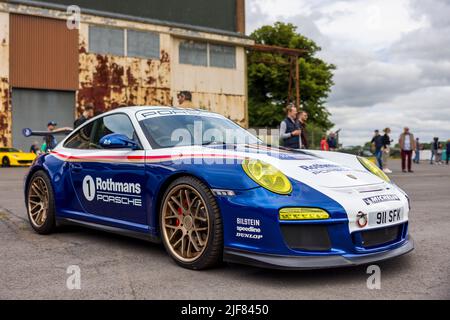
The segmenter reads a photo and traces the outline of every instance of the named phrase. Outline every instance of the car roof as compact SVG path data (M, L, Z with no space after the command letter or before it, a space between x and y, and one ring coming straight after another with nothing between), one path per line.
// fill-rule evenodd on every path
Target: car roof
M191 112L197 112L201 114L205 115L224 116L220 114L215 112L214 112L198 108L190 108L170 106L129 106L125 107L121 107L113 109L101 114L93 119L103 116L118 113L126 113L131 117L135 115L144 111L165 110L181 110Z
M198 108L189 108L170 106L126 106L128 107L124 107L116 108L114 109L104 113L105 114L119 112L133 113L141 111L150 110L159 110L163 109L168 110L196 110L208 113L210 111Z

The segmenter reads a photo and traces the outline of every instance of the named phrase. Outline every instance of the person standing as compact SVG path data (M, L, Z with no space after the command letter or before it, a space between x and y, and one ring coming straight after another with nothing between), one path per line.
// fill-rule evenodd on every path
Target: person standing
M434 160L437 156L437 152L439 143L439 138L434 136L433 141L431 144L431 154L430 163L432 166L433 162L433 158Z
M322 151L329 151L330 149L327 139L326 135L323 135L321 140L320 145Z
M43 140L44 142L41 148L41 151L45 153L47 153L56 147L57 143L57 141L54 135L49 134L49 135L44 136ZM47 125L47 131L52 132L54 132L56 129L57 123L54 121L49 121Z
M86 107L85 105L83 112L79 118L75 120L74 125L74 129L75 129L80 126L89 119L93 117L94 115L94 107L91 105L87 105Z
M450 155L450 139L449 139L446 144L446 165L450 164L449 163Z
M38 147L38 142L36 141L34 141L32 145L31 144L29 152L38 155L38 154L40 150L39 145Z
M49 134L45 136L44 135L43 141L44 141L41 147L41 152L46 153L50 152L52 150L56 147L58 143L54 135L53 134ZM49 121L47 125L47 131L55 134L58 133L65 131L71 131L74 129L67 127L65 127L57 129L57 123L54 121Z
M305 111L301 111L298 116L298 120L300 124L300 128L301 132L300 134L301 144L301 148L303 149L307 149L309 148L309 144L307 138L306 125L308 118L308 113Z
M400 136L399 141L401 152L402 171L407 173L406 169L406 165L408 169L408 172L413 172L412 167L411 169L412 162L411 160L412 152L415 148L415 142L413 134L411 134L408 127L405 127L403 132Z
M327 140L327 142L329 146L329 150L332 151L336 151L337 149L337 141L336 136L334 132L331 132Z
M386 128L383 130L384 134L382 140L382 155L383 171L386 173L392 173L392 172L388 167L388 162L390 154L390 145L392 141L389 135L391 131L390 128Z
M417 164L421 163L420 162L420 152L421 146L419 140L419 138L416 138L415 149L415 156L413 162Z
M436 155L436 164L443 164L442 160L443 148L442 144L439 141L438 146L438 147Z
M379 134L379 130L375 130L374 133L374 135L371 141L371 143L375 151L375 156L377 160L378 165L380 169L383 169L382 156L383 137Z
M192 95L190 91L182 91L177 94L178 103L180 107L188 108L192 108L193 106L192 99Z
M286 107L286 118L281 122L280 127L280 135L281 145L288 148L297 149L301 149L300 139L301 131L301 127L300 123L297 119L297 108L291 104Z

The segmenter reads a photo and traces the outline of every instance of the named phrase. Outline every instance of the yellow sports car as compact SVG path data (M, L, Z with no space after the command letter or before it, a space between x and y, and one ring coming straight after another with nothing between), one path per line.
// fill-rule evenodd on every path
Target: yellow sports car
M16 166L30 166L36 157L36 154L32 153L27 153L17 149L13 148L1 148L0 146L0 155L1 163L3 167Z

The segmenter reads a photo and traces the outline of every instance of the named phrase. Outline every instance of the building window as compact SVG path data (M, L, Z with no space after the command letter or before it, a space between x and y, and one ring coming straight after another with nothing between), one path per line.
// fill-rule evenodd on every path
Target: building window
M179 63L184 64L188 64L200 66L206 66L235 69L236 67L236 48L232 46L214 44L190 41L182 41L179 45Z
M190 41L185 41L180 43L179 48L179 62L183 64L188 64L200 66L207 66L208 62L207 61L207 43L198 42Z
M122 29L94 26L89 26L89 51L100 54L108 54L121 56L125 56L124 49L124 30Z
M232 68L232 69L236 68L236 56L235 47L222 45L210 44L209 49L210 59L209 59L211 67Z
M159 34L151 32L146 32L131 30L127 30L127 55L131 57L148 58L155 58L159 59L160 55L160 39Z

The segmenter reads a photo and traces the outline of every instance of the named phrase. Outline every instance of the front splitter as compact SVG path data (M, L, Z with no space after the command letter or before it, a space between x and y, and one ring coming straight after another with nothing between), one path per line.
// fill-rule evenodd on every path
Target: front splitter
M303 270L345 267L369 264L386 260L406 254L414 249L414 241L410 236L408 239L399 247L393 249L375 253L365 254L340 255L320 256L294 256L276 255L260 254L251 252L225 248L224 253L224 261L234 263L250 265L264 268L288 270Z

